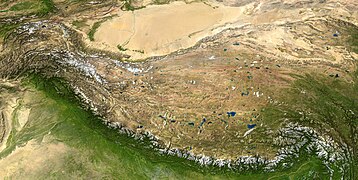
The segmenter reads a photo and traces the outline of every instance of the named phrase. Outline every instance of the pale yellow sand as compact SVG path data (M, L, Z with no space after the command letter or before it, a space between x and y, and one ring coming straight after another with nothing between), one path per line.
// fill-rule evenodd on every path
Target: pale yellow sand
M156 5L132 12L126 12L120 11L119 16L103 23L98 29L95 35L95 41L100 43L110 50L117 50L117 44L129 49L125 53L132 55L132 59L144 58L154 56L164 55L175 51L193 46L197 42L204 37L212 35L217 32L212 30L226 24L235 21L243 13L240 8L221 6L214 7L203 3L196 3L186 4L183 2L175 2L167 5ZM145 53L134 52L133 50L141 51Z
M62 143L40 143L35 140L30 140L25 146L21 147L17 147L11 154L0 160L0 178L4 178L9 176L16 177L23 177L27 174L36 174L38 170L45 170L57 165L63 163L64 157L68 150L67 146Z
M23 108L22 108L17 112L17 116L18 126L16 128L17 131L20 131L24 126L27 122L30 114L31 109Z

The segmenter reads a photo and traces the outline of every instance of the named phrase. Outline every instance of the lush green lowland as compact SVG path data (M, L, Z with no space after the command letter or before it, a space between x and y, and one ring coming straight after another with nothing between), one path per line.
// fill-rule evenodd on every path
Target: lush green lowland
M6 12L10 11L12 12L16 12L23 15L31 15L33 14L38 16L41 17L45 16L52 12L54 12L56 8L55 7L54 2L51 0L31 0L27 1L22 1L12 5L8 9L2 10L2 12ZM9 3L11 2L6 2Z
M52 157L47 165L41 164L41 171L34 171L26 176L44 179L48 177L61 178L85 177L92 178L103 178L110 179L114 178L137 179L193 179L246 179L250 178L267 179L309 179L316 178L325 179L329 177L325 166L320 159L308 154L303 154L297 159L292 167L280 170L272 173L254 172L238 173L227 168L211 167L202 167L191 161L168 155L162 155L151 147L148 140L140 141L112 129L103 124L101 118L94 115L88 110L82 108L77 98L61 80L55 78L45 79L40 76L32 76L23 81L23 86L32 98L21 104L18 108L23 106L31 109L28 121L21 130L17 131L14 125L5 150L0 153L0 158L5 158L19 149L24 148L34 140L42 146L49 144L64 144L66 150L57 157ZM349 104L352 98L348 99L338 95L332 86L324 93L332 93L342 101L348 101L345 108L353 108L357 104ZM326 85L317 83L314 87L306 84L307 91L318 92ZM349 136L349 129L343 128L346 126L334 124L343 137ZM306 103L318 103L322 100L329 100L330 96L316 96L317 100ZM328 113L325 106L319 106L317 111ZM304 78L296 83L304 83L313 79ZM342 111L338 106L335 115L340 117ZM20 172L16 172L12 177L24 177ZM342 86L337 80L333 80L337 87ZM16 114L13 119L16 124ZM321 120L319 115L316 121ZM331 123L336 123L334 118ZM16 93L16 89L11 91Z
M39 1L41 2L41 7L38 13L38 15L43 16L44 16L50 13L55 11L56 8L53 1L51 0L43 0Z
M91 28L91 29L88 34L89 39L92 41L94 41L94 35L97 30L100 26L102 22L100 20L99 22L95 22Z
M25 2L21 2L12 6L11 6L9 10L12 11L18 11L31 9L37 6L36 5L34 2L26 1Z

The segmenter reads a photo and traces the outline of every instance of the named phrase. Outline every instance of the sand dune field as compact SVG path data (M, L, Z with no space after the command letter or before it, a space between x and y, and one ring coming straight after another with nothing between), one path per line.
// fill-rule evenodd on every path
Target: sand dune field
M119 16L103 23L98 29L95 35L95 41L101 43L109 49L118 50L118 45L135 59L164 55L178 50L187 48L192 46L202 38L215 34L214 29L236 21L242 13L242 9L237 7L228 7L221 5L216 6L203 3L195 3L187 4L183 2L176 2L166 5L153 5L141 10L133 11L119 12Z

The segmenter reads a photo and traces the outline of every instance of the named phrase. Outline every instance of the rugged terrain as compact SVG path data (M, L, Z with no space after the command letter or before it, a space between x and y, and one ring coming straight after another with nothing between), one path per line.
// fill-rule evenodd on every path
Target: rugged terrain
M11 142L14 132L21 132L34 108L27 91L21 89L30 86L19 82L39 76L46 79L56 78L80 99L83 107L87 107L109 125L136 138L149 138L152 148L167 154L173 154L208 165L225 166L240 171L255 171L264 172L279 171L295 167L295 161L309 157L322 164L327 177L355 179L357 168L357 155L358 91L357 87L358 31L358 3L354 1L241 1L205 2L113 1L10 1L1 1L0 20L1 51L0 56L0 74L4 81L1 92L0 140L2 152L0 166L7 167L5 177L14 173L11 166L27 153L35 156L46 148L56 157L77 149L56 141L62 138L40 135L45 143L40 146L30 139L21 141L27 145L15 151ZM58 166L64 163L59 160L38 159L41 161L51 161ZM55 90L63 94L62 85L55 84ZM36 88L39 81L30 81Z

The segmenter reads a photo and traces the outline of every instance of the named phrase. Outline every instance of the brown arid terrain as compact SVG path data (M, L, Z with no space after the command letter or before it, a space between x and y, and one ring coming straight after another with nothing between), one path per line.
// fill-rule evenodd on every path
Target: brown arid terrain
M266 0L238 1L196 1L192 2L180 1L171 2L147 1L89 1L85 3L73 3L63 0L54 1L57 10L48 19L30 16L20 18L21 12L11 12L15 20L22 24L4 36L0 50L0 75L5 79L17 78L29 72L40 73L47 77L59 77L69 84L82 101L84 105L100 116L111 126L117 127L134 136L150 135L164 151L177 150L224 160L232 160L241 157L259 156L271 160L277 158L279 148L275 138L280 133L279 129L288 124L290 111L279 112L286 118L274 119L268 118L267 113L271 106L286 107L292 104L300 114L301 107L288 99L292 95L287 91L296 80L307 75L321 74L331 79L338 79L355 87L355 78L352 74L357 68L358 51L357 46L351 43L353 34L358 32L358 1L353 0L285 1ZM0 104L0 151L4 145L13 125L8 120L12 112L16 111L18 118L17 128L21 129L26 123L26 118L31 110L23 106L17 110L18 98L1 93L0 98L7 98L7 104ZM24 160L17 166L22 167L32 156L36 156L43 151L53 152L53 156L60 156L71 149L60 143L48 143L44 139L43 142L31 142L13 152L10 156L17 156L11 161ZM323 123L311 121L306 124L324 128L316 130L325 135L332 134L342 136L337 130L333 130ZM341 141L356 150L357 136L353 135ZM0 168L10 172L12 167L6 165L6 159L1 159ZM0 11L0 22L6 24L8 14ZM298 90L304 95L305 88ZM26 105L26 95L22 100ZM38 143L46 144L38 148ZM11 7L12 2L4 5ZM307 99L313 98L307 94Z

